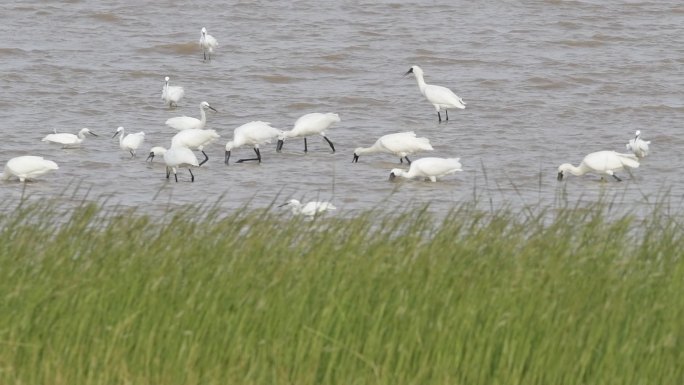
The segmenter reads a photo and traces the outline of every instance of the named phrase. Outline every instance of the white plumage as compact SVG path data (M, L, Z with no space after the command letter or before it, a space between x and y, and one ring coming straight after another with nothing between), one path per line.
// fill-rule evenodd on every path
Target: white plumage
M64 148L79 147L84 140L87 134L98 136L87 128L82 128L77 134L65 133L55 133L46 135L41 141L59 144Z
M218 46L217 40L211 35L207 33L207 30L204 26L201 30L201 36L199 42L200 47L203 49L204 59L206 61L208 57L211 61L211 55Z
M442 121L440 113L441 108L445 110L446 120L448 120L448 109L451 108L465 109L466 103L461 98L448 88L442 86L427 84L424 80L423 71L419 66L414 65L407 71L406 75L412 73L414 74L421 92L437 111L439 122Z
M429 139L422 137L420 138L416 136L415 132L411 131L384 135L380 137L372 146L367 148L359 147L354 150L353 162L358 162L359 156L361 155L381 152L395 155L399 157L401 163L405 158L410 166L411 162L408 156L417 152L434 150L430 143Z
M586 155L578 167L576 167L568 163L563 164L559 166L557 180L562 180L567 171L574 175L579 176L589 173L595 173L601 175L609 175L613 177L618 181L622 180L614 173L624 169L624 167L635 168L639 167L639 162L636 156L632 154L628 154L618 153L614 151L598 151Z
M119 126L113 136L114 137L120 134L119 139L119 144L121 149L130 153L133 158L136 154L136 150L141 146L144 141L145 135L141 130L141 132L125 135L125 131L123 127Z
M221 137L215 130L193 129L191 130L183 130L176 134L172 139L172 146L184 146L192 150L197 150L201 151L205 158L199 165L200 166L208 160L208 156L203 150L204 146Z
M57 164L53 161L47 160L38 156L20 156L10 159L6 164L2 176L2 180L8 180L12 177L17 177L21 183L42 175L48 172L59 168Z
M254 146L253 147L258 158L240 159L235 163L240 163L246 161L253 161L255 160L261 163L261 157L259 149L260 144L270 143L270 141L281 136L284 131L270 126L271 123L259 121L253 121L237 127L234 131L233 139L226 143L225 152L225 164L228 165L230 156L233 149L246 145Z
M307 141L307 136L316 135L321 135L329 145L333 153L335 150L333 143L326 137L326 130L332 126L332 125L341 121L338 114L334 113L309 113L298 118L294 125L293 129L288 131L284 131L282 137L278 139L277 149L278 153L282 150L284 139L290 138L303 137L304 139L304 151L308 152Z
M626 146L627 149L632 151L638 158L643 158L647 156L649 151L649 146L651 142L649 141L644 141L641 137L641 130L636 130L634 139L630 139Z
M396 168L390 171L390 180L400 176L406 178L411 179L415 177L421 177L436 182L438 177L453 173L458 171L462 171L461 164L459 161L460 158L447 158L428 157L418 159L412 162L408 171Z
M181 145L172 145L170 149L163 151L163 158L166 165L166 178L168 179L172 170L176 182L178 182L177 169L181 167L187 168L191 176L191 182L194 182L194 175L189 167L199 167L199 162L193 151L186 147Z
M336 208L333 204L329 202L313 201L303 204L299 201L295 199L291 199L278 207L289 206L293 214L296 215L302 215L312 217L323 212L331 210L336 210Z
M163 154L167 151L166 148L159 146L155 146L150 149L148 157L147 156L146 161L149 160L150 162L154 162L153 161L156 156L163 156Z
M165 78L165 83L163 87L161 99L164 100L164 103L171 107L177 106L179 101L183 98L184 94L184 89L180 86L172 86L168 84L170 79L167 75Z
M166 125L177 130L199 129L203 129L206 124L206 110L210 109L217 112L208 102L204 101L199 104L201 118L199 119L193 117L183 116L176 117L170 118L165 122Z

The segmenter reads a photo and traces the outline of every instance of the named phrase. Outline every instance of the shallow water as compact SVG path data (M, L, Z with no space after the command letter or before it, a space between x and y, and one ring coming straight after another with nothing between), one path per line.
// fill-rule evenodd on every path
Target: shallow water
M684 7L677 1L607 3L603 1L390 2L386 1L223 1L207 2L173 0L132 5L124 1L73 0L69 2L31 1L0 5L3 18L0 51L0 128L5 139L0 143L1 162L18 155L40 155L57 162L61 169L23 187L17 182L0 182L0 197L7 202L25 195L35 198L60 197L66 202L108 196L108 203L150 210L196 202L217 202L228 211L247 205L261 207L290 198L332 200L341 213L381 206L393 209L427 202L437 212L475 199L487 206L593 201L604 195L623 211L647 211L658 198L668 192L673 205L680 208L684 187L680 173L683 143L680 126L684 113L682 62ZM327 132L338 151L333 154L322 138L309 138L309 152L304 155L302 139L286 140L283 153L275 153L275 143L262 147L263 164L223 164L224 146L237 126L252 120L264 120L287 130L301 114L316 112L337 112L343 120ZM430 139L436 151L422 155L460 157L464 170L437 183L418 181L388 182L389 169L399 166L398 159L382 154L362 156L358 164L351 164L353 148L370 145L382 134L411 130ZM195 171L196 181L190 184L187 171L179 172L179 183L166 181L162 162L145 163L148 148L158 145L167 146L175 132L163 124L167 118L180 115L199 116L199 103L205 99L220 111L209 114L207 128L216 129L223 138L208 147L209 162ZM651 143L651 153L632 174L622 172L624 183L601 183L593 175L556 182L557 166L568 161L576 165L589 151L623 150L638 128ZM402 76L413 64L422 66L427 82L448 86L468 103L466 110L452 110L449 123L438 124L434 108L421 96L414 78ZM74 133L86 126L101 136L87 138L81 149L65 150L40 140L54 129ZM117 127L146 132L146 142L136 159L120 150L112 135ZM163 80L168 74L172 84L184 86L187 93L177 109L166 109L160 98ZM212 61L204 62L197 42L203 25L221 44ZM234 150L232 159L253 156L250 148Z

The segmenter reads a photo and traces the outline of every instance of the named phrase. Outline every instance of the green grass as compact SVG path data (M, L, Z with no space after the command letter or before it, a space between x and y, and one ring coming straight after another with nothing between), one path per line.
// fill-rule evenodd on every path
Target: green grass
M37 203L6 211L0 218L0 384L78 385L83 384L488 384L684 384L684 237L678 222L657 210L650 218L612 217L604 203L588 207L483 213L465 204L437 221L424 209L394 215L369 211L350 218L338 217L291 221L267 210L244 210L224 217L212 208L187 208L154 218L132 211L104 210L90 203L64 213L49 203Z

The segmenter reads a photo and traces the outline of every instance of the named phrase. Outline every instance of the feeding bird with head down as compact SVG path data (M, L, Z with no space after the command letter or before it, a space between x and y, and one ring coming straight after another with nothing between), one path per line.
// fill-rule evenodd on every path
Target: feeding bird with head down
M189 130L183 130L176 134L172 139L172 146L177 145L184 146L192 150L197 150L201 151L205 158L199 165L200 166L209 160L208 156L204 151L204 146L207 145L216 139L220 138L220 137L215 130L193 129Z
M383 135L369 148L359 147L354 150L353 162L358 162L359 156L361 155L381 152L396 155L400 160L400 164L405 159L410 166L411 162L408 156L417 152L434 150L430 143L429 139L423 137L419 138L413 131Z
M234 131L233 139L227 142L225 148L225 164L228 165L232 150L245 145L253 146L257 158L239 159L236 163L248 161L257 161L261 164L261 156L259 148L260 144L270 143L270 141L282 135L283 131L273 127L267 122L257 121L253 121L237 127Z
M615 173L624 169L625 167L630 168L635 168L639 167L639 162L637 157L632 154L628 154L618 153L614 151L599 151L588 154L584 157L580 164L576 167L568 163L561 164L558 169L557 179L561 181L568 172L577 176L581 176L587 173L592 173L599 174L602 180L605 174L613 177L618 181L623 181Z
M187 168L191 176L191 182L194 182L195 177L190 167L198 167L200 165L196 156L190 149L182 145L174 144L168 149L161 147L153 147L154 153L157 155L162 155L166 166L166 178L169 179L171 171L174 175L175 181L178 182L177 169L182 167ZM152 150L150 155L152 157Z
M0 179L4 180L8 180L14 177L18 178L21 183L35 178L53 170L57 170L60 167L53 161L47 160L39 156L19 156L11 159L5 165L3 173Z
M403 177L409 179L420 177L433 182L436 182L438 177L441 177L458 171L462 171L461 163L459 162L460 158L447 158L428 157L418 159L412 162L408 171L396 168L391 170L390 176L390 180L392 180L396 177Z
M290 138L303 137L304 141L304 152L308 152L307 140L307 136L316 135L321 135L330 147L333 153L336 151L333 144L326 135L326 130L336 123L340 122L339 114L333 113L309 113L298 118L291 130L283 132L282 136L278 140L276 149L279 153L282 149L285 139Z

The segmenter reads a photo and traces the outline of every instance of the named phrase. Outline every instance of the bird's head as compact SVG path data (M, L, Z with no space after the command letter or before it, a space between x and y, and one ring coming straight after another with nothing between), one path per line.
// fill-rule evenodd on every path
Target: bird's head
M113 134L112 138L113 138L120 134L124 129L124 128L120 126L120 128L119 126L114 134Z
M214 111L215 112L219 112L211 106L208 102L204 101L202 103L201 101L200 107L205 110L210 109Z

